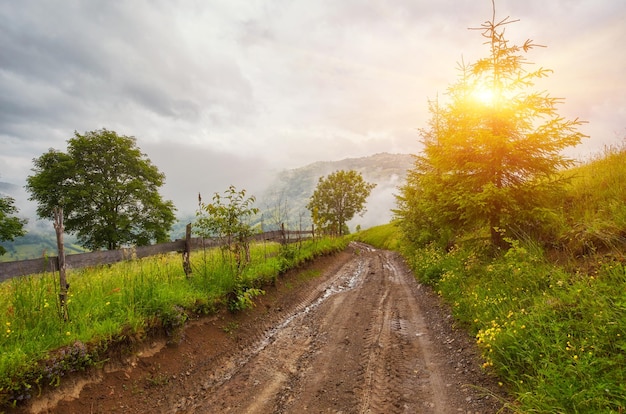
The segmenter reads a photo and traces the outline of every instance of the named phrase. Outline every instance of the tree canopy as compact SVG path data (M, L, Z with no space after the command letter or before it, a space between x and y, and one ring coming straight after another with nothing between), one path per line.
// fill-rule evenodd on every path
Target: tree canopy
M319 179L317 186L306 207L311 211L314 224L320 229L332 234L344 235L346 223L357 214L362 215L365 211L365 203L367 198L376 184L365 182L361 174L353 170L340 170Z
M147 245L153 242L161 242L169 240L169 231L175 219L173 202L162 200L159 189L164 183L165 177L139 149L134 137L119 135L113 131L102 129L80 134L76 132L68 142L67 153L51 149L38 158L34 159L34 175L28 176L26 187L34 201L38 202L37 213L40 218L52 219L54 207L63 207L65 229L70 233L76 233L78 240L84 247L95 250L103 248L115 249L125 245Z
M548 198L561 187L560 171L573 163L561 151L567 147L578 144L585 136L576 129L584 122L577 119L567 120L558 114L557 105L564 100L533 89L536 80L548 76L551 71L540 67L529 72L530 62L525 59L526 53L539 46L529 39L521 45L512 45L505 39L505 27L516 20L505 19L496 21L495 6L493 17L478 28L489 47L489 56L468 65L461 62L459 79L447 89L447 102L431 101L429 107L431 118L427 127L421 130L423 152L416 156L414 168L409 171L406 184L399 193L397 215L408 237L418 242L437 240L444 243L450 242L460 232L479 232L487 228L491 243L500 247L503 243L503 233L514 231L531 231L528 226L539 225L549 216Z
M26 224L26 220L14 216L18 211L14 204L14 199L8 196L4 196L0 195L0 241L13 241L15 237L23 236L25 234L24 225ZM2 246L0 246L0 255L6 254L6 249Z

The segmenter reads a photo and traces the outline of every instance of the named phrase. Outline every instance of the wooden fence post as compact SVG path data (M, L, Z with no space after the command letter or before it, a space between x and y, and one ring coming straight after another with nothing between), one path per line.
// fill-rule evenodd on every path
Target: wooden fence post
M69 321L69 312L67 306L67 294L69 287L66 278L66 268L64 248L63 237L64 230L63 219L63 209L57 206L54 210L54 226L56 234L58 253L59 283L60 283L59 300L59 315L63 321Z
M283 245L287 244L287 236L285 231L285 227L284 223L281 223L281 242Z
M192 274L192 270L190 262L191 242L191 223L186 225L185 242L183 256L183 266L185 274L188 278Z

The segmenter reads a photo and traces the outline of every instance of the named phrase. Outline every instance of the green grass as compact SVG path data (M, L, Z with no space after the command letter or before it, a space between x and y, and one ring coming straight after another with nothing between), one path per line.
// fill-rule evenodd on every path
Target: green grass
M399 250L401 247L402 234L401 229L392 223L389 224L381 225L370 228L348 236L352 239L360 241L381 249L395 250Z
M59 316L58 301L58 276L54 274L36 275L12 279L0 285L0 401L0 407L18 403L37 394L43 386L58 385L64 374L100 363L106 358L108 347L142 341L153 329L164 330L174 342L189 315L209 313L227 306L237 310L251 305L253 297L263 293L262 287L276 279L280 273L318 255L326 254L346 248L347 239L316 239L283 248L274 243L265 243L251 246L252 261L240 275L235 275L231 262L218 250L194 251L191 256L193 275L189 279L185 276L180 255L171 254L86 269L69 270L67 277L70 284L68 303L70 322L63 322Z
M503 387L509 390L514 399L508 408L521 413L620 413L626 411L626 262L623 255L626 250L626 148L608 148L603 155L563 174L572 178L564 198L558 200L558 238L546 246L532 239L512 240L510 249L495 257L491 249L477 242L454 247L448 252L432 245L416 247L408 245L389 229L375 229L362 240L374 240L378 246L386 246L378 238L389 230L392 240L400 240L399 250L403 253L419 280L432 286L450 306L456 319L475 336L484 359L484 368L498 376Z
M561 202L563 229L561 233L561 240L568 251L575 255L585 255L609 251L622 253L626 248L626 143L622 146L605 148L604 152L584 165L571 169L564 174L572 180L567 187L567 195Z
M485 361L484 367L498 375L518 401L512 407L521 412L564 413L598 413L621 412L626 406L626 266L617 262L600 264L595 274L570 273L546 261L537 245L514 242L513 247L501 257L494 259L461 249L446 253L430 247L416 250L412 260L417 277L432 285L451 306L455 317L475 335Z

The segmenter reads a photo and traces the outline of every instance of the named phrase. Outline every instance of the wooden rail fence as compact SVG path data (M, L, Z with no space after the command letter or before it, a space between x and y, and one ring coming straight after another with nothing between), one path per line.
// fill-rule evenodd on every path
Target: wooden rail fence
M74 269L100 265L110 264L126 260L142 258L171 252L188 253L192 250L217 247L221 245L219 239L191 238L188 230L186 239L180 239L176 241L147 246L141 246L105 251L98 251L75 254L65 256L65 268ZM0 282L16 277L40 273L59 271L59 256L49 256L35 259L7 262L0 262ZM290 243L314 236L314 230L303 231L299 230L286 230L282 229L257 234L251 237L250 241L277 241L283 243Z

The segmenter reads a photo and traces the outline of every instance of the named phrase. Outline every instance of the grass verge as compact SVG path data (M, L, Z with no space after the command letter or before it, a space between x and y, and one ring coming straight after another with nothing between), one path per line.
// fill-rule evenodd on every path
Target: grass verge
M339 251L346 247L348 240L324 238L283 246L273 243L263 243L252 246L250 264L239 273L219 249L194 251L191 258L193 274L189 279L185 276L180 255L170 254L94 268L68 270L69 293L68 306L71 321L65 322L59 317L58 300L58 277L54 274L44 274L12 279L0 285L0 408L17 405L40 393L44 388L59 385L63 377L69 373L104 363L110 349L128 346L141 341L154 331L164 332L174 341L189 316L214 312L227 306L232 310L242 309L252 305L254 296L263 294L262 287L273 281L282 273L318 256Z
M495 374L515 399L507 408L519 413L620 413L626 411L626 264L610 257L597 256L594 267L585 266L589 271L571 272L546 260L543 250L535 243L512 241L512 248L495 259L490 254L481 254L481 248L461 249L457 248L446 252L431 245L417 249L410 249L400 243L401 250L419 280L431 286L451 307L456 320L475 336L484 360L483 368ZM366 230L358 236L358 240L385 248L384 235L392 234L394 240L402 239L394 225L386 225Z

